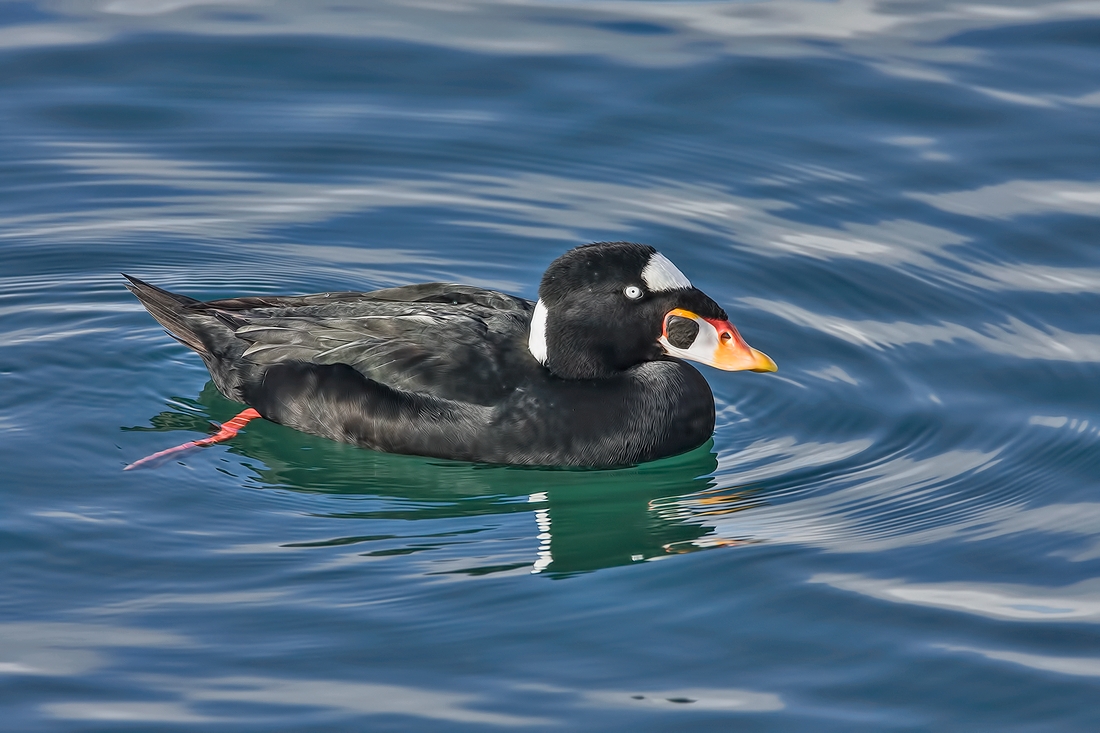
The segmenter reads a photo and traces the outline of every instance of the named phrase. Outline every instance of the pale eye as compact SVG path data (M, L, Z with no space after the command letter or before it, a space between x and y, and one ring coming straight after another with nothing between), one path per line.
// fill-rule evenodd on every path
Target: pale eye
M641 289L637 286L632 285L628 286L624 290L624 295L629 298L633 300L639 299L643 293Z

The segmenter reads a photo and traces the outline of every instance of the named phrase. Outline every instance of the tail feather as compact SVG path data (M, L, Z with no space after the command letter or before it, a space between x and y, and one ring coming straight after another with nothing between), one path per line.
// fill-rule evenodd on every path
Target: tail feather
M213 356L185 314L185 308L201 303L196 299L170 292L123 273L129 282L126 286L129 291L134 294L149 312L166 330L174 338L206 358Z
M242 387L250 380L263 377L255 364L241 358L249 343L236 337L234 332L245 320L230 314L225 314L199 300L170 292L126 275L129 282L126 286L173 338L198 353L203 360L217 388L228 399L243 402Z

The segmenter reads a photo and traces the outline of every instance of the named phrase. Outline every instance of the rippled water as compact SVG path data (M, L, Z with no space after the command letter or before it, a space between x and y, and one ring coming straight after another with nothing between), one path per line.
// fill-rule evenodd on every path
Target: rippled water
M1087 731L1100 727L1100 450L1100 248L1100 4L1092 2L552 2L351 3L48 0L0 3L0 709L12 730L837 730ZM258 421L233 441L152 470L121 473L130 460L205 434L240 408L217 395L199 359L167 337L122 286L121 270L198 297L362 289L438 279L477 283L533 298L542 269L569 246L605 238L651 242L727 309L748 340L780 363L778 375L707 373L720 408L714 443L682 456L621 471L527 471L376 454Z

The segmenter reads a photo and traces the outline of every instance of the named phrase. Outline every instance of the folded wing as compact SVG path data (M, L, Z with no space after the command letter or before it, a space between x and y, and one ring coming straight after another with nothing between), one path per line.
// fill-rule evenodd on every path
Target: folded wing
M287 297L250 297L195 303L188 308L214 316L246 345L239 358L260 366L291 362L349 365L367 377L395 389L417 392L428 392L442 398L488 404L514 389L515 376L527 370L514 368L517 361L531 360L523 345L533 306L529 301L470 286L430 283L364 293L336 293Z

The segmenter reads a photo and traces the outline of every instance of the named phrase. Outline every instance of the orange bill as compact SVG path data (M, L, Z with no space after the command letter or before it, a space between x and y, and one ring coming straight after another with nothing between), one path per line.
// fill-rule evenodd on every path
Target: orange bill
M777 372L777 364L765 354L750 347L732 324L727 321L705 318L684 309L674 309L665 315L662 334L658 341L669 355L698 362L727 371L747 370L757 372ZM674 317L688 319L697 323L698 331L693 341L689 344L674 345L669 339L669 326Z

